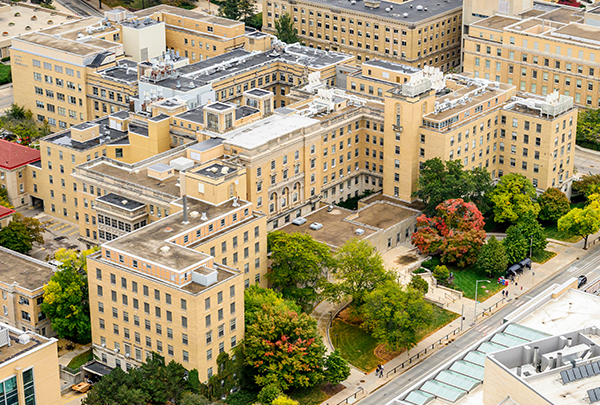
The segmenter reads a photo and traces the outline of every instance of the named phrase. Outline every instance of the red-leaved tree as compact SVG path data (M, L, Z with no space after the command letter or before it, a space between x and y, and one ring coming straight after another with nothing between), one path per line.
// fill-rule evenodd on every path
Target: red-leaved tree
M485 240L486 234L483 229L484 221L482 214L473 203L468 203L461 199L450 199L436 206L436 216L430 218L423 214L417 220L418 231L412 234L412 243L424 253L434 253L441 252L441 263L454 263L461 268L473 264L477 259L479 251Z

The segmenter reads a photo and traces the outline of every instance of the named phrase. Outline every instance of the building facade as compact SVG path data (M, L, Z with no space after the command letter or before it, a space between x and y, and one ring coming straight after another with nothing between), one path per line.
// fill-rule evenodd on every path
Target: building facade
M2 158L0 161L0 187L6 191L8 196L8 202L17 209L30 206L32 202L29 194L28 185L29 170L28 165L40 162L40 151L15 143L4 140L0 140L0 154Z
M460 65L461 55L462 0L432 1L433 0L401 2L379 1L349 2L342 6L323 0L302 0L298 1L278 0L263 0L263 31L275 33L275 21L285 14L289 14L300 39L307 45L318 49L333 50L355 55L358 64L373 59L384 59L420 68L427 65L439 67L445 71Z
M104 243L98 253L88 257L92 330L94 351L103 363L126 370L141 363L153 352L157 352L184 365L187 369L198 368L201 381L205 381L217 372L216 358L222 352L234 348L244 337L244 309L243 302L244 278L251 270L237 270L238 261L248 261L253 271L260 269L252 283L260 283L266 267L266 216L252 210L252 204L235 197L217 204L185 197L173 203L171 215L109 242ZM201 172L207 168L199 167L190 171Z
M582 12L579 8L545 3L535 3L532 8L514 16L496 15L473 22L464 40L464 72L473 72L475 76L514 85L520 91L544 96L555 91L573 98L576 105L589 108L596 108L600 106L600 90L598 79L600 75L600 66L595 55L600 55L600 44L596 41L600 31L599 7Z
M44 287L57 269L46 263L0 246L0 257L4 266L0 271L0 288L2 295L0 302L2 306L2 312L0 316L0 322L5 323L20 330L33 332L43 336L55 336L50 321L42 311L40 307L43 301Z

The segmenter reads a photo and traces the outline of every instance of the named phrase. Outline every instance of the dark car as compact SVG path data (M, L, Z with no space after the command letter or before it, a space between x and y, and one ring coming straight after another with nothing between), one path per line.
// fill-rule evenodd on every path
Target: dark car
M577 288L581 288L583 286L587 283L587 277L583 275L582 275L578 277L578 283Z

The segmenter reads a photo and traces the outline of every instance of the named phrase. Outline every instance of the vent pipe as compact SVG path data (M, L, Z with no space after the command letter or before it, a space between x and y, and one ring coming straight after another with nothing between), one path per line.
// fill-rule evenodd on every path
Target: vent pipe
M521 376L521 371L522 367L521 366L517 366L516 372L517 376L521 377L519 376Z
M562 352L558 352L557 354L556 361L556 367L562 367L563 365L562 356Z
M187 204L187 195L183 195L183 223L185 224L189 223L188 219Z
M572 345L572 338L570 337L568 338L567 339L567 347L571 347Z
M535 346L537 347L534 347L533 356L533 366L536 368L539 362L539 347Z

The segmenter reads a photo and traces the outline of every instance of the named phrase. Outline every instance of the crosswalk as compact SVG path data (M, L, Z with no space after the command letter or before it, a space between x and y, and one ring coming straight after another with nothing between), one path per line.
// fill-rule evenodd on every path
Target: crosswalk
M486 334L495 328L496 327L484 324L480 324L476 326L475 329L476 330L482 333Z

